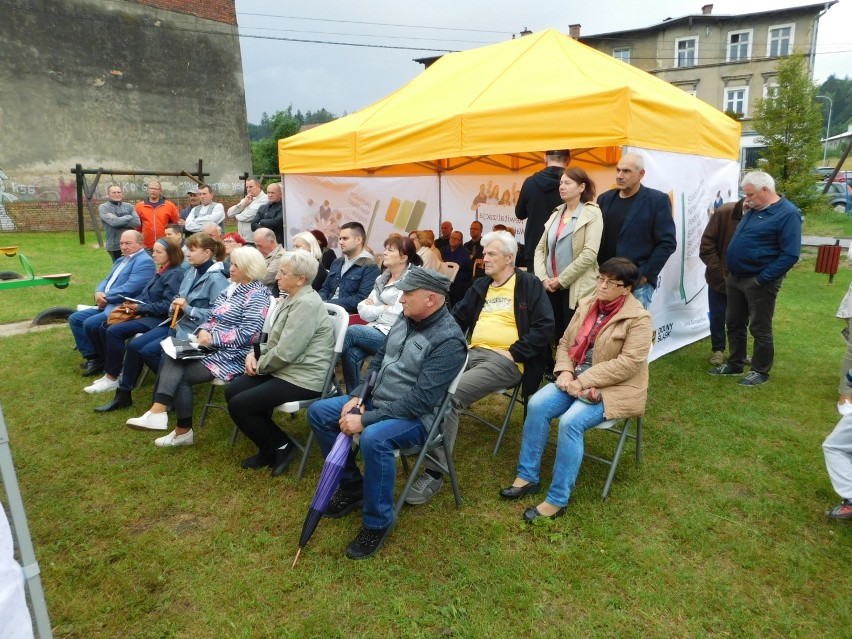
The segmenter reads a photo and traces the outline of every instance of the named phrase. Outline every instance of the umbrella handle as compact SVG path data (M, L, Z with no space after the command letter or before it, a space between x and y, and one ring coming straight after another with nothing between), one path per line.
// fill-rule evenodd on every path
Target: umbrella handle
M291 568L295 568L297 562L299 558L301 551L302 547L299 547L296 554L291 566Z

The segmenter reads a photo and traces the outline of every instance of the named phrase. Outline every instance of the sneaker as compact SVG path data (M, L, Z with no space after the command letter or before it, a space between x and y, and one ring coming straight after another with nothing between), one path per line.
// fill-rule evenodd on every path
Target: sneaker
M709 359L709 362L712 366L717 367L721 366L724 362L724 351L714 351L712 355Z
M355 539L349 545L346 550L346 556L351 559L356 560L369 557L377 552L381 547L391 529L391 526L381 529L370 529L362 526Z
M838 402L837 407L838 413L842 416L846 416L852 414L852 403L848 402L844 402L842 403Z
M429 501L443 486L444 481L442 477L436 478L424 471L417 479L412 486L404 502L410 505L422 505Z
M92 384L84 388L84 391L91 394L112 391L117 389L119 384L118 379L111 380L105 375L104 375Z
M129 428L140 431L163 430L167 430L168 426L168 417L167 413L154 413L148 411L140 417L128 419L126 424Z
M159 438L154 441L154 444L159 447L169 447L189 445L194 445L194 434L192 430L182 435L177 435L175 429L167 435Z
M363 505L363 493L360 489L356 492L351 492L339 487L338 487L332 497L325 511L324 516L332 518L340 518L356 510L360 510Z
M839 505L826 512L826 517L837 520L852 520L852 499L844 499Z
M742 379L738 383L739 385L748 386L755 386L763 384L769 381L768 375L762 374L758 372L752 370Z
M743 369L738 370L732 367L729 363L725 363L720 366L712 368L707 371L709 375L720 376L739 376L743 374Z

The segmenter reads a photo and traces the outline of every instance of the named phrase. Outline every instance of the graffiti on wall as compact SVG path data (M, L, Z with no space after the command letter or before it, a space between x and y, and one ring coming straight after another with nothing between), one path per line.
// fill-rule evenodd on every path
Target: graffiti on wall
M9 180L9 176L0 167L0 231L14 231L16 227L15 223L8 214L5 208L4 201L13 202L18 199L14 194L6 191L6 181Z

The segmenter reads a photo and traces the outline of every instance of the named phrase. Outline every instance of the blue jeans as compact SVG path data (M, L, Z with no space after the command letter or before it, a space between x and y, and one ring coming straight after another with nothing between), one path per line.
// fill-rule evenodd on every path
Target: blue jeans
M107 319L107 313L95 308L75 312L70 316L68 320L70 328L75 340L76 346L82 356L87 359L92 359L98 357L95 346L91 342L87 334L93 332L98 331L100 327Z
M655 288L649 284L639 285L632 291L634 296L643 306L646 311L650 305Z
M540 481L540 469L542 456L547 445L551 419L559 416L557 447L552 481L545 500L552 505L563 507L567 505L578 475L584 452L584 435L585 431L605 421L603 403L590 405L580 401L561 390L552 382L541 389L529 400L527 416L524 423L522 443L517 472L519 478L536 483Z
M364 527L372 529L384 529L394 522L394 487L396 472L395 450L423 444L427 436L426 430L420 420L388 419L370 425L361 433L360 446L364 469L363 478L355 462L355 453L350 453L343 472L342 485L353 492L361 484L364 502L362 520ZM339 396L312 403L307 412L308 421L317 438L324 457L328 455L340 431L339 420L343 405L350 400L350 396Z
M371 326L363 325L354 325L348 327L344 341L341 359L341 364L347 391L352 392L360 383L361 368L365 359L369 356L376 354L386 341L386 335L381 331Z

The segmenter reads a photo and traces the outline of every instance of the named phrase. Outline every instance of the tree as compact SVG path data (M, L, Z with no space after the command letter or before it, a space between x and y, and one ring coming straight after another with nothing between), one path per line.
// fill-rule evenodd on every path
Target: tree
M775 92L765 98L756 100L753 126L766 146L763 153L765 164L762 168L775 178L777 191L783 194L806 213L817 209L821 199L814 187L813 168L821 157L822 112L820 104L814 99L816 88L810 81L806 57L800 53L795 53L777 63L778 86Z
M818 94L832 98L832 115L830 136L845 132L852 119L852 81L847 77L840 79L831 74L826 81L819 87ZM829 103L823 102L822 106L824 114L827 118Z
M323 123L336 119L336 116L325 109L312 113L308 111L304 116L299 109L294 116L291 105L283 111L278 111L271 117L263 113L260 125L249 124L252 158L252 171L257 175L273 175L279 173L278 156L278 140L291 136L298 132L303 124L310 124Z

